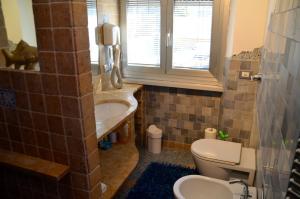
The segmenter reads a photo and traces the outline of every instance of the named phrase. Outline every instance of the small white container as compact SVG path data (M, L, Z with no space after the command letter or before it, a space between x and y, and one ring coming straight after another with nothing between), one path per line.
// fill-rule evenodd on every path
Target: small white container
M155 154L159 154L161 152L162 138L162 130L158 128L154 125L150 125L148 129L147 128L148 142L148 151Z

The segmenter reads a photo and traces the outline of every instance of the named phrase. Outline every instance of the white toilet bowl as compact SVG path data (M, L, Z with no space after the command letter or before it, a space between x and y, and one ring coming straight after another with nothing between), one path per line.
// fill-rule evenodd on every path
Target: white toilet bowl
M214 178L225 180L229 180L230 170L226 169L226 165L234 165L240 163L241 149L242 147L240 143L236 143L224 141L213 139L201 139L194 142L191 146L191 150L194 161L196 166L198 170L202 175Z

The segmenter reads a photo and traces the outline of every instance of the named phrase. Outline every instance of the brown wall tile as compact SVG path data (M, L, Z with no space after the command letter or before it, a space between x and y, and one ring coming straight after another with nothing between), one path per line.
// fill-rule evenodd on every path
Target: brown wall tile
M90 186L93 187L99 183L101 175L100 169L100 165L98 165L90 174Z
M49 131L55 133L59 134L64 135L64 132L63 121L62 117L56 116L48 116L48 121Z
M66 145L66 140L65 136L56 134L51 134L51 137L52 149L56 151L65 153L67 152Z
M70 137L67 138L68 151L69 153L74 154L80 155L84 155L85 151L84 144L82 139L78 139Z
M31 108L32 111L41 112L45 112L45 109L44 96L40 94L30 94L29 96Z
M4 111L2 107L0 107L0 122L4 122L5 120L4 115Z
M56 75L48 75L44 74L43 76L42 74L42 81L43 85L44 93L47 94L57 95L59 93L58 90L58 79Z
M77 173L72 172L74 173L71 173L72 179L72 184L74 188L84 189L88 189L88 176L87 176L83 174Z
M28 111L24 111L20 110L18 111L18 115L19 121L21 126L31 128L33 127L33 123L31 113Z
M8 89L11 88L11 85L10 80L11 82L10 78L10 75L8 71L6 71L0 70L0 88L4 88Z
M92 153L96 148L97 150L97 141L96 134L92 134L86 138L85 141L86 153L88 154Z
M87 94L93 92L92 78L92 74L90 73L85 73L87 74L83 74L79 76L79 83L80 95L82 96Z
M86 137L91 134L94 133L95 133L96 126L95 117L94 115L90 115L92 116L86 117L84 118L83 123L83 127L85 134Z
M11 74L10 72L12 82L12 86L15 90L19 90L24 91L26 90L25 77L23 73L19 72L12 72Z
M59 96L51 95L46 95L45 97L46 109L48 114L53 114L60 115L61 113L61 101Z
M25 153L26 154L32 156L38 157L38 151L36 147L32 145L28 145L26 144L24 145Z
M4 139L0 139L0 148L6 150L11 150L10 142L8 140Z
M71 136L75 138L81 138L83 137L82 132L81 121L80 119L70 118L64 118L64 122L66 135Z
M69 165L69 158L68 154L56 151L54 151L53 154L54 154L54 158L55 162L62 164Z
M54 29L54 32L55 50L58 51L66 52L70 52L74 51L75 47L74 48L73 33L72 29L65 28L63 29Z
M20 130L22 135L23 141L25 144L32 145L36 145L36 139L35 132L31 129L25 128L21 128Z
M9 138L8 135L7 129L5 124L4 123L0 123L0 138L8 139Z
M88 50L89 48L88 33L88 29L86 28L76 28L75 30L74 28L74 32L75 38L74 36L75 42L76 49L79 51L82 50Z
M79 100L77 98L67 97L62 97L62 111L64 116L72 117L76 118L80 116L79 107Z
M86 161L85 156L73 155L71 155L70 158L70 164L71 170L76 172L83 173L87 173L87 159Z
M90 56L89 51L80 51L82 52L77 52L76 54L76 58L78 70L79 75L80 74L85 73L91 71L90 58Z
M14 141L22 142L23 140L22 141L22 136L20 130L21 129L17 126L11 125L7 125L7 127L10 139Z
M86 27L88 22L87 17L87 4L85 3L81 3L73 2L72 5L73 16L73 20L74 26L84 26Z
M88 168L89 172L93 171L99 164L100 162L99 153L98 148L96 149L92 152L89 154L88 159Z
M54 34L52 29L46 29L42 28L44 29L36 29L36 33L37 39L38 49L42 51L52 51L54 50L53 39Z
M93 93L89 94L81 98L81 102L82 118L84 118L89 117L94 114L94 100Z
M16 107L23 109L29 109L28 94L25 92L17 92L15 93L16 95Z
M17 115L17 111L13 109L6 108L4 109L5 117L5 121L9 124L13 124L18 125L19 123Z
M48 129L47 118L45 114L41 113L34 113L36 112L32 113L33 123L35 129L38 130L44 131L48 131Z
M50 6L49 4L35 4L34 6L33 4L33 9L35 21L35 26L39 28L44 27L51 27Z
M76 68L74 64L75 62L75 53L71 52L72 53L64 52L59 52L57 53L56 54L56 61L58 68L58 72L61 74L74 75L76 72Z
M46 149L50 149L50 135L48 133L40 131L36 131L37 143L38 146Z
M72 23L71 12L71 4L68 2L64 3L53 3L51 6L51 10L53 14L52 17L53 23L53 27L70 27Z
M52 52L39 52L39 62L41 70L41 72L50 73L56 73L56 67L55 58L55 54Z
M77 77L75 76L65 76L61 75L59 76L60 88L61 94L65 96L78 96L78 90Z
M38 148L39 157L46 160L53 161L52 152L50 150L42 148Z
M42 85L41 78L40 74L36 73L26 73L25 76L25 78L27 86L29 92L37 93L41 93L42 91Z
M15 152L20 153L24 153L24 147L22 142L15 142L13 141L11 142L12 146L12 150Z

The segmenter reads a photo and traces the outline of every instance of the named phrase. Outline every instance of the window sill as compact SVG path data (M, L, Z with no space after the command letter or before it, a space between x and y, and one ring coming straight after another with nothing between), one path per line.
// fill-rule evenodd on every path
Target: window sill
M198 90L208 91L219 92L223 92L223 86L220 82L216 81L206 81L205 83L193 82L189 82L177 79L166 78L162 79L143 79L137 78L127 77L123 79L124 82L129 83L134 83L138 84L149 85L167 87L180 88Z

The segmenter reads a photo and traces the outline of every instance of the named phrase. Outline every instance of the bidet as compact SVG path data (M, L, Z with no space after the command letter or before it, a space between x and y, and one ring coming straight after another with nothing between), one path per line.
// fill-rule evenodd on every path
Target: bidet
M221 199L219 198L226 199L240 199L243 194L244 196L244 186L240 184L240 181L234 181L234 183L230 183L227 181L217 179L203 176L199 175L189 175L181 178L176 181L173 187L173 191L176 199ZM247 195L251 194L251 199L257 199L256 188L252 187L249 187L249 191Z

